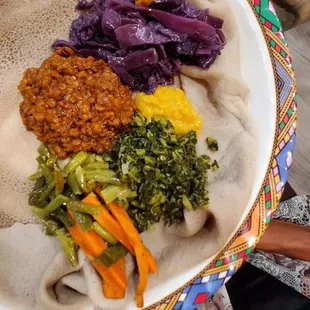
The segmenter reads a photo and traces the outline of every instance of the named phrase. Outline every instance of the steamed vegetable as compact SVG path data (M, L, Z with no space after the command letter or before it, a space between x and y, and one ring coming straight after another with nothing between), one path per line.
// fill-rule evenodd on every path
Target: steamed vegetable
M76 266L78 262L76 245L71 237L69 237L64 229L58 229L56 232L56 236L60 243L63 251L65 254L71 265L74 267Z
M143 307L143 294L146 288L148 280L148 275L149 267L146 250L142 242L138 232L133 224L126 211L122 208L113 203L109 203L108 206L112 213L128 236L128 239L134 250L137 262L140 277L139 282L136 293L136 301L138 307Z
M125 289L117 288L114 287L110 285L107 281L103 281L103 291L106 298L119 299L121 299L125 297L125 293L126 293ZM121 259L116 263L123 272L125 273L126 269L125 262L125 258Z
M77 7L81 12L80 16L72 22L69 42L62 40L55 40L53 48L67 46L76 50L78 54L84 57L92 56L98 59L104 59L130 88L137 90L152 93L158 85L164 85L173 84L174 76L179 73L182 64L198 66L202 68L209 68L225 45L225 40L222 30L223 20L211 15L208 10L202 10L185 0L156 1L138 1L136 6L131 0L95 0L90 2L80 0ZM150 7L141 6L153 3Z
M105 240L110 244L113 245L117 244L117 240L105 229L97 222L95 221L93 224L93 229Z

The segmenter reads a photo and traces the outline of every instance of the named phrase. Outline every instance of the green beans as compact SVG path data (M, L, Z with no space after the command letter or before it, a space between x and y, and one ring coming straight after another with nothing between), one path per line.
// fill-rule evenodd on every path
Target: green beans
M87 204L80 201L72 201L72 200L67 203L67 207L72 210L75 211L92 215L99 215L100 213L100 208L99 206Z
M56 165L57 159L58 158L54 155L49 155L51 156L47 159L46 164L47 167L52 168Z
M79 181L78 183L76 176L74 172L73 172L68 175L68 183L72 191L75 195L81 195L82 193L82 191L79 185Z
M83 169L82 169L81 166L80 166L76 168L75 172L76 178L80 188L81 188L84 193L88 193L89 191L88 186L87 188L86 180L85 178Z
M65 183L64 178L61 171L59 169L55 169L54 174L55 183L56 195L61 194L63 192L64 186Z
M113 171L109 170L103 170L98 169L94 170L84 170L84 175L87 181L88 180L94 180L100 183L106 183L115 184L119 184L120 182Z
M44 157L45 161L52 155L51 153L45 144L41 144L38 149L38 153L39 153L41 157Z
M87 170L100 170L107 169L109 168L109 164L105 162L92 162L94 163L85 164L87 165L83 166L84 171Z
M87 214L82 213L75 211L73 211L74 216L76 219L76 220L82 228L84 231L88 231L92 229L93 225L92 217Z
M50 219L46 220L42 220L43 223L45 227L45 231L47 235L56 235L56 231L62 227L57 221Z
M113 245L117 244L118 241L105 229L97 222L95 221L93 224L93 228L97 233L99 235L110 244Z
M54 211L66 202L69 201L69 198L65 196L60 194L61 195L58 195L43 209L38 208L34 207L33 210L33 212L41 218L43 219L45 218Z
M48 167L47 166L42 157L38 157L37 160L39 164L41 172L45 179L48 184L49 184L53 181L54 177L51 169Z
M96 260L103 264L104 266L108 268L118 261L120 259L124 257L125 257L128 252L128 251L122 244L118 243L115 245L113 245L111 246L99 256Z
M126 200L128 198L133 198L137 196L136 192L131 190L125 185L118 185L120 186L115 185L111 185L109 186L108 186L101 191L101 194L106 203L109 203L115 200L116 199L122 200Z
M39 168L36 173L33 174L28 177L28 180L33 181L35 181L43 176L42 172Z
M68 229L73 227L74 226L74 222L70 216L61 208L58 208L57 210L51 213L52 216L56 218Z
M53 181L49 184L47 184L46 188L42 191L40 196L39 199L41 201L42 201L46 200L53 191L55 187L55 180L51 180Z
M83 152L80 152L74 155L74 156L64 168L63 171L65 175L67 175L72 172L81 165L82 165L85 160L86 160L88 156L87 153Z
M71 265L74 267L76 266L78 262L77 249L76 245L71 237L69 237L66 233L65 229L58 229L56 232L56 236L60 243L63 251Z

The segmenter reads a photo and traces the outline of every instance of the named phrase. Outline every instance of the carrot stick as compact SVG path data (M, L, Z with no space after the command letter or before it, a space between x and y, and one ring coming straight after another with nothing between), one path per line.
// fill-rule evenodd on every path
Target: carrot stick
M143 295L144 292L146 288L148 280L148 262L146 258L146 255L145 248L142 244L134 247L137 262L139 273L139 282L136 293L136 301L137 307L143 307L144 302Z
M106 298L121 299L125 297L125 295L126 291L119 288L116 288L112 286L106 281L104 279L103 284L103 291ZM125 265L125 259L123 258L116 262L116 265L121 269L124 274L126 274Z
M68 210L69 215L71 216L74 221L75 225L69 229L69 232L72 236L76 242L84 252L90 259L92 263L102 277L113 287L119 287L125 289L128 285L126 274L122 271L120 267L115 264L108 268L99 263L94 261L93 259L98 256L107 249L107 245L100 237L96 232L92 231L85 232L80 226L77 222L71 210Z
M148 249L146 247L146 254L149 265L149 270L152 274L156 274L158 269L157 267L157 263L156 261ZM104 200L101 194L101 188L99 187L98 186L95 190L96 194L104 201ZM135 253L130 252L133 254Z
M132 246L133 246L138 266L139 274L140 275L139 282L136 293L136 302L138 307L143 307L143 293L146 288L148 280L148 273L149 265L147 257L147 252L145 247L143 244L139 234L137 230L133 224L125 209L122 208L113 203L109 203L108 205L112 214L117 220L123 229L126 233L129 241Z
M132 253L133 253L133 249L129 242L125 233L122 228L119 224L108 211L108 210L103 207L98 199L95 195L91 193L87 197L83 199L83 202L89 204L96 205L100 207L100 214L94 216L95 220L101 225L110 233L121 243Z
M157 263L156 261L148 249L146 247L146 252L147 258L149 265L149 271L154 274L156 274L158 269L157 267ZM98 195L100 197L103 199L101 196L101 190L98 186L95 190L95 191ZM131 254L135 255L134 254L133 251L132 251L124 244L123 244L126 248L130 250ZM89 203L90 205L90 202L88 201L86 202L85 200L85 203ZM98 202L100 203L99 200ZM88 196L90 196L89 194Z
M85 246L87 247L90 252L92 256L97 257L104 251L108 248L106 244L97 233L91 230L92 231L83 231L83 230L77 222L72 211L73 210L68 210L67 212L73 220L75 224L74 226L77 231L79 231L79 235L80 235Z
M152 274L156 274L158 270L158 268L157 263L155 259L152 255L150 251L145 246L147 260L148 262L148 269Z
M98 262L95 261L91 251L89 249L85 244L83 237L84 232L79 225L75 225L75 226L69 229L69 232L75 241L83 251L95 268L104 280L106 282L110 284L108 285L116 289L123 290L127 287L128 284L124 286L123 284L120 285L119 281L116 279L114 274L107 268Z

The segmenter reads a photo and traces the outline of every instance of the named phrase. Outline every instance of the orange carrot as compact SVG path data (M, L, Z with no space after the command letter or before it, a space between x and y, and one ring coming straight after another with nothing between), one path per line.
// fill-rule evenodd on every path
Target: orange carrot
M126 291L116 287L114 287L107 282L108 281L103 281L103 291L106 298L121 299L125 297L125 295ZM122 271L124 275L126 274L125 263L125 259L123 258L116 262L116 264Z
M92 256L97 257L104 251L108 248L106 244L100 236L95 232L91 230L92 231L83 231L83 230L78 223L77 223L73 213L72 210L68 210L67 212L73 220L75 224L74 226L76 230L78 230L81 237L85 246L88 248L91 253Z
M136 301L137 307L143 307L144 302L143 295L144 292L147 286L148 280L148 262L146 258L146 256L145 247L141 243L140 245L136 245L134 248L138 267L139 273L139 282L136 293Z
M76 221L76 220L72 211L68 209L68 213L74 221L75 225L69 229L69 232L72 236L76 242L84 252L90 259L97 270L106 281L113 287L118 287L124 289L128 286L128 282L125 274L120 267L115 264L108 268L101 264L94 261L93 258L98 256L107 249L107 245L100 237L96 232L92 231L85 232Z
M133 249L128 240L125 233L122 228L119 224L108 211L107 209L103 207L97 197L92 193L85 198L83 200L84 203L95 205L100 207L100 214L94 216L95 220L101 225L111 234L121 243L132 253L133 253Z
M148 249L146 247L146 252L147 258L149 265L149 270L152 274L156 274L158 269L157 267L157 263L156 261ZM104 201L104 200L101 194L101 188L99 187L98 186L95 190L96 194ZM133 255L135 254L131 252Z
M129 241L132 246L133 246L137 262L140 277L139 282L136 293L136 301L138 307L143 307L143 293L146 288L148 280L148 275L149 265L147 257L147 252L145 247L143 244L139 234L137 230L133 224L125 209L122 208L113 203L109 203L108 205L112 214L116 218L120 225L126 233ZM151 258L151 254L149 252L150 256Z
M101 276L105 282L110 283L108 284L116 290L126 290L126 287L128 286L128 282L124 287L124 284L120 285L119 281L117 279L111 270L107 268L102 264L98 262L95 260L93 260L92 263L95 268Z
M157 263L155 259L152 255L150 251L148 250L150 249L145 248L146 252L147 262L148 260L148 264L149 268L148 266L149 271L153 274L156 274L158 270Z

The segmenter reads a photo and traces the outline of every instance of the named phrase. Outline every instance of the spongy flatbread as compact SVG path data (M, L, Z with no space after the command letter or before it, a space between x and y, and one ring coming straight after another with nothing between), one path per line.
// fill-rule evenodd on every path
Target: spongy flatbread
M220 151L210 155L220 163L220 171L210 174L210 211L186 212L186 222L176 227L167 228L160 224L154 232L147 232L143 234L144 241L157 258L159 265L158 276L150 276L148 289L155 288L166 280L204 260L217 252L225 243L237 224L247 204L251 191L255 170L255 144L254 127L246 106L247 88L240 76L239 42L238 30L231 11L225 0L193 0L200 8L211 8L211 13L224 19L224 32L228 42L222 54L208 71L187 67L182 70L182 85L188 97L202 117L204 125L199 140L198 150L200 154L209 152L204 141L207 136L213 136L219 141ZM1 0L0 10L4 12L0 21L0 133L1 137L0 152L0 228L9 227L15 222L32 223L36 220L31 216L31 210L27 203L27 194L30 186L26 179L36 168L36 149L39 144L34 135L25 131L19 116L18 106L21 99L16 88L26 67L37 66L51 53L49 46L57 38L67 38L70 24L76 13L73 8L76 2L72 0L30 0L26 1L12 0ZM72 270L61 252L57 254L58 249L53 238L43 236L40 226L18 224L10 228L0 231L0 302L15 310L36 308L40 310L49 309L85 309L86 304L93 304L104 309L126 309L128 303L134 299L134 292L137 282L137 277L133 276L133 263L129 256L127 269L130 284L125 300L107 300L103 297L100 279L88 262L80 255L80 265ZM27 251L27 243L31 246L36 250ZM202 228L209 216L206 226Z

